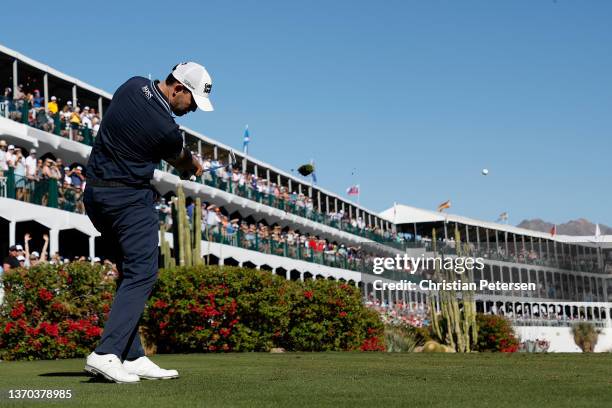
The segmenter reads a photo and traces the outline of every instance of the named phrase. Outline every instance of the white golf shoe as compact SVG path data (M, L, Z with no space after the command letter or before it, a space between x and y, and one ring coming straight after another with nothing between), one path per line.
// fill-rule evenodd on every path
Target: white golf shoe
M99 355L93 352L87 357L85 371L93 375L100 375L111 381L118 383L136 383L140 381L139 375L132 374L127 371L117 356L113 354L107 354Z
M152 380L163 379L171 379L180 377L177 370L169 370L161 368L153 362L147 356L143 356L133 361L124 360L123 365L128 373L137 375L141 378Z

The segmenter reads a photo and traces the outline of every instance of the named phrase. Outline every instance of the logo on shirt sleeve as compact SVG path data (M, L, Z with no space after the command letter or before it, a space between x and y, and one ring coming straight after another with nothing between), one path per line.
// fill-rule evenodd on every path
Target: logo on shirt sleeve
M144 95L147 99L151 99L152 95L152 94L148 86L144 85L141 89L142 90Z

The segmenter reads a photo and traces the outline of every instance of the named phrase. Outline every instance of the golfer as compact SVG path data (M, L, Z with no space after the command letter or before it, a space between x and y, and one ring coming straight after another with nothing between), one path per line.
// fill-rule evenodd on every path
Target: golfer
M202 167L186 148L174 115L182 116L199 108L205 111L213 111L209 96L211 89L211 78L204 67L192 61L176 65L165 81L151 80L141 77L133 77L118 88L103 119L87 165L87 183L84 194L84 202L87 214L95 227L110 245L119 273L114 301L99 344L87 358L85 369L89 373L102 376L119 383L133 383L144 379L166 379L178 377L178 371L162 369L146 357L138 334L138 324L157 277L158 269L158 218L154 206L158 193L151 184L154 170L162 158L180 171L201 175Z

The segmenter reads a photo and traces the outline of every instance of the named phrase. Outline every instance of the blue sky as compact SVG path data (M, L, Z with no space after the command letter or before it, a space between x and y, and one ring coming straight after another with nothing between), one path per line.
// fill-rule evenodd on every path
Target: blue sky
M314 158L320 186L342 194L353 182L362 185L361 203L374 210L384 210L397 202L432 209L449 198L454 203L449 212L490 220L507 210L512 224L534 216L558 223L581 217L612 226L612 167L610 163L612 151L612 2L556 0L506 1L399 1L370 2L348 1L185 1L177 2L139 1L108 1L94 10L80 1L54 2L11 10L18 2L4 4L5 16L0 43L110 92L132 75L164 77L175 63L191 59L206 65L213 78L212 99L216 110L211 113L197 112L179 122L239 149L245 123L251 130L251 154L287 171ZM490 170L489 177L479 175L483 166Z

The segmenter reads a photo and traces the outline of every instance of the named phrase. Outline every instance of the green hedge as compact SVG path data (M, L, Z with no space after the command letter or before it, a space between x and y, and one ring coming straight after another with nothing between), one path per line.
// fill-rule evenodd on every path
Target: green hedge
M324 280L301 282L289 281L268 272L233 267L199 266L162 270L140 324L144 340L162 353L244 351L267 351L274 347L281 347L289 351L359 350L365 351L384 350L383 327L377 314L363 306L357 289L344 283ZM42 265L26 270L11 271L4 274L5 301L0 310L0 359L42 359L84 357L93 349L99 339L112 302L116 282L105 278L106 272L103 267L80 262L63 266Z

